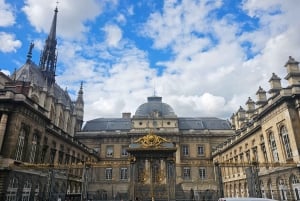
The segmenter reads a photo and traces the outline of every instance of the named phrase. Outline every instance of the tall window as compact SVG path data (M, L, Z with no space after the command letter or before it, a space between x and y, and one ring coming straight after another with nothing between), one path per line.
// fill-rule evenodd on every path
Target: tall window
M105 171L105 179L108 180L112 180L112 168L106 168Z
M258 161L258 158L257 147L254 147L252 150L253 155L253 159L254 161Z
M36 162L35 161L37 148L37 135L35 134L34 133L31 147L29 162L32 163Z
M13 178L11 178L9 182L9 184L7 190L6 197L6 201L16 201L17 199L18 182L18 181L15 177Z
M204 147L203 145L198 145L197 151L199 156L204 156L205 152Z
M182 152L183 156L189 156L189 146L187 145L182 145Z
M202 167L200 167L199 170L199 178L202 180L206 179L206 168Z
M63 164L64 149L64 146L62 145L60 145L60 148L58 156L58 162L59 164Z
M183 179L186 180L190 180L191 178L191 171L189 167L184 167L183 170Z
M264 158L264 162L268 163L266 162L268 162L268 158L266 148L264 142L262 145L261 143L261 148Z
M31 189L31 183L28 181L26 181L23 188L22 195L22 201L29 201Z
M271 133L269 135L269 142L273 158L274 161L276 162L280 161L279 160L278 152L275 140L274 135L275 134Z
M106 149L106 157L113 157L113 146L107 146Z
M24 151L25 137L25 130L26 129L22 128L19 135L17 146L15 156L15 160L21 161L23 156Z
M126 168L120 168L120 180L127 180L128 178L128 169Z
M291 158L292 156L292 150L290 144L290 142L287 130L285 126L282 126L280 130L280 132L283 143L285 150L286 156L287 158Z
M128 156L127 147L128 146L122 146L121 156L125 157Z
M53 164L55 162L56 150L56 143L54 140L52 143L52 147L50 151L50 164Z

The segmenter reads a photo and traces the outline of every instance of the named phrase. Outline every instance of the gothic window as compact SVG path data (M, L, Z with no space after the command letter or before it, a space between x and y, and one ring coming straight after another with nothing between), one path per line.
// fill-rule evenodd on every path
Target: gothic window
M50 164L53 164L55 162L56 148L56 143L54 140L52 143L52 147L50 151Z
M128 169L123 167L124 168L120 168L120 180L127 180L128 178Z
M182 155L185 156L189 156L189 146L187 145L182 145Z
M41 159L40 157L40 162L43 163L45 162L45 159L47 154L48 148L48 143L47 145L48 141L48 139L46 136L44 139L44 144L42 148Z
M16 201L17 199L18 182L18 180L14 177L10 179L9 184L7 190L6 197L6 201Z
M70 150L68 147L67 152L65 156L65 164L69 164L70 162Z
M127 146L122 146L121 155L121 156L126 157L128 156L128 153L126 149L127 149Z
M186 180L190 180L191 178L191 171L190 167L184 167L183 170L183 179Z
M204 156L205 152L204 145L198 145L197 150L199 156Z
M74 164L75 164L75 151L72 151L71 163Z
M61 164L63 163L64 150L64 146L62 145L60 145L60 148L58 156L58 163Z
M63 113L60 113L59 118L59 126L60 128L64 128L64 118Z
M113 151L113 146L107 146L106 149L106 157L113 157L113 153L114 149Z
M200 167L199 170L199 178L202 180L206 179L207 175L206 174L206 168L202 167Z
M269 144L270 146L273 159L273 161L278 162L279 160L278 152L275 140L274 134L272 132L270 133L269 134Z
M280 130L280 132L282 140L284 146L285 152L287 158L291 158L292 156L292 150L290 144L290 142L287 130L285 126L282 126Z
M20 161L22 161L24 150L25 142L26 132L25 134L25 130L22 126L22 128L20 132L18 140L17 145L15 156L15 160Z
M37 134L34 134L33 137L31 147L29 162L32 163L36 162L35 161L37 148L37 142L38 138Z
M112 168L106 168L105 171L105 179L108 180L112 180Z
M29 201L31 189L31 183L28 181L26 181L23 188L22 195L22 201Z

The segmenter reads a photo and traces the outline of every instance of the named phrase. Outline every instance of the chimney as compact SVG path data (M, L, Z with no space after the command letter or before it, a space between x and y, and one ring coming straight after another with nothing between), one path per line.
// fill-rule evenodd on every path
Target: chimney
M129 118L130 120L131 116L131 113L129 112L126 112L122 113L122 118Z

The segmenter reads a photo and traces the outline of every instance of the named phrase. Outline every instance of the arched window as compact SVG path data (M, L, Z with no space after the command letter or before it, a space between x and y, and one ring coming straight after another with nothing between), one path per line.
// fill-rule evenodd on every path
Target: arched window
M295 200L300 200L300 183L298 179L295 175L293 175L291 176L291 180L292 188L291 186L294 196Z
M20 132L17 144L15 155L15 160L20 161L22 161L24 151L25 139L26 135L25 134L25 130L23 126Z
M266 197L273 199L274 199L273 190L272 186L272 182L270 179L268 182L268 196Z
M261 193L263 198L267 198L266 197L265 189L263 181L260 180L260 185Z
M274 134L271 132L269 134L269 144L270 146L273 159L273 161L278 162L279 160L278 152L275 140Z
M287 188L283 179L279 179L278 182L278 187L281 199L282 200L287 200Z
M37 141L38 137L37 134L34 134L33 137L31 147L29 162L32 163L36 162L35 161L37 148Z
M7 190L6 197L6 201L16 201L17 199L18 182L18 181L15 177L13 178L11 178L9 182L9 184Z
M288 132L285 126L282 126L280 130L280 134L282 139L282 142L284 146L285 152L287 158L291 158L292 156L292 150L290 144L289 135L288 137Z

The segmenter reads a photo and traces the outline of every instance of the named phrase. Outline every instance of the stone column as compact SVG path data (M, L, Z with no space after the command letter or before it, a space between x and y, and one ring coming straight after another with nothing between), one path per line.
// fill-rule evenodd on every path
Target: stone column
M0 122L0 153L1 153L3 142L6 129L8 115L4 113L5 114L2 114Z
M135 200L135 190L136 174L136 161L135 157L132 157L130 160L130 185L129 190L130 196L129 194L129 199L134 200Z

